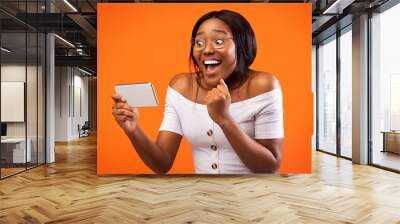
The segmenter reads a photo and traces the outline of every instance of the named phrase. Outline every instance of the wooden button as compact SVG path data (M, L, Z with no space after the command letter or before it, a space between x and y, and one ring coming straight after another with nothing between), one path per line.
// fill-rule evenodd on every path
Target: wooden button
M215 145L211 145L210 148L215 151L217 150L217 146Z
M213 134L213 131L211 129L207 131L207 135L210 136L214 135Z
M215 163L213 163L211 167L213 168L211 169L217 169L217 164Z

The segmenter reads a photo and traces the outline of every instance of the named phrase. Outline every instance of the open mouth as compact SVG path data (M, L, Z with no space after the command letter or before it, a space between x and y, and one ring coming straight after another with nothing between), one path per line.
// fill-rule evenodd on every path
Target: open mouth
M219 60L214 59L210 60L204 60L203 63L205 67L206 72L210 74L210 73L214 73L218 68L221 63L221 61Z

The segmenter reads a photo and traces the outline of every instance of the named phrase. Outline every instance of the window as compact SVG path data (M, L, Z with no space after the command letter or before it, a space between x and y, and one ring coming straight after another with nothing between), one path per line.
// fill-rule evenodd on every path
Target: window
M352 158L352 38L351 25L342 32L340 39L340 123L340 148L341 156Z
M400 76L400 65L399 61L400 55L400 31L397 24L400 20L400 4L399 4L381 13L373 15L371 19L371 70L371 121L371 129L372 145L371 162L373 164L397 170L400 170Z
M318 46L318 61L317 59L318 66L318 134L317 138L318 144L318 149L324 151L332 153L336 153L336 36L333 36Z

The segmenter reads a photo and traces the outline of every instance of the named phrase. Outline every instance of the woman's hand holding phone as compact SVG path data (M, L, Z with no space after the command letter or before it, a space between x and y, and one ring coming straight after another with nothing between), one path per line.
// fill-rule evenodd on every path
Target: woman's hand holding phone
M114 103L112 107L112 113L115 119L119 125L127 134L129 133L133 133L136 129L138 125L139 112L137 108L132 108L121 95L113 94L112 97Z

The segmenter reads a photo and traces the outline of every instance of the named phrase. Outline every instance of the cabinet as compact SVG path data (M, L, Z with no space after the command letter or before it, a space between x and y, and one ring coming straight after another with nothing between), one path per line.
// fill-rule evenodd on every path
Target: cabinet
M400 131L390 131L388 132L382 132L383 134L383 152L390 152L400 154Z
M31 147L32 143L30 138L28 138L25 142L25 138L8 138L6 139L2 139L1 142L1 150L2 150L1 154L2 160L5 160L5 163L9 163L18 164L27 162L31 162ZM25 146L26 142L27 144L26 150L25 151Z

